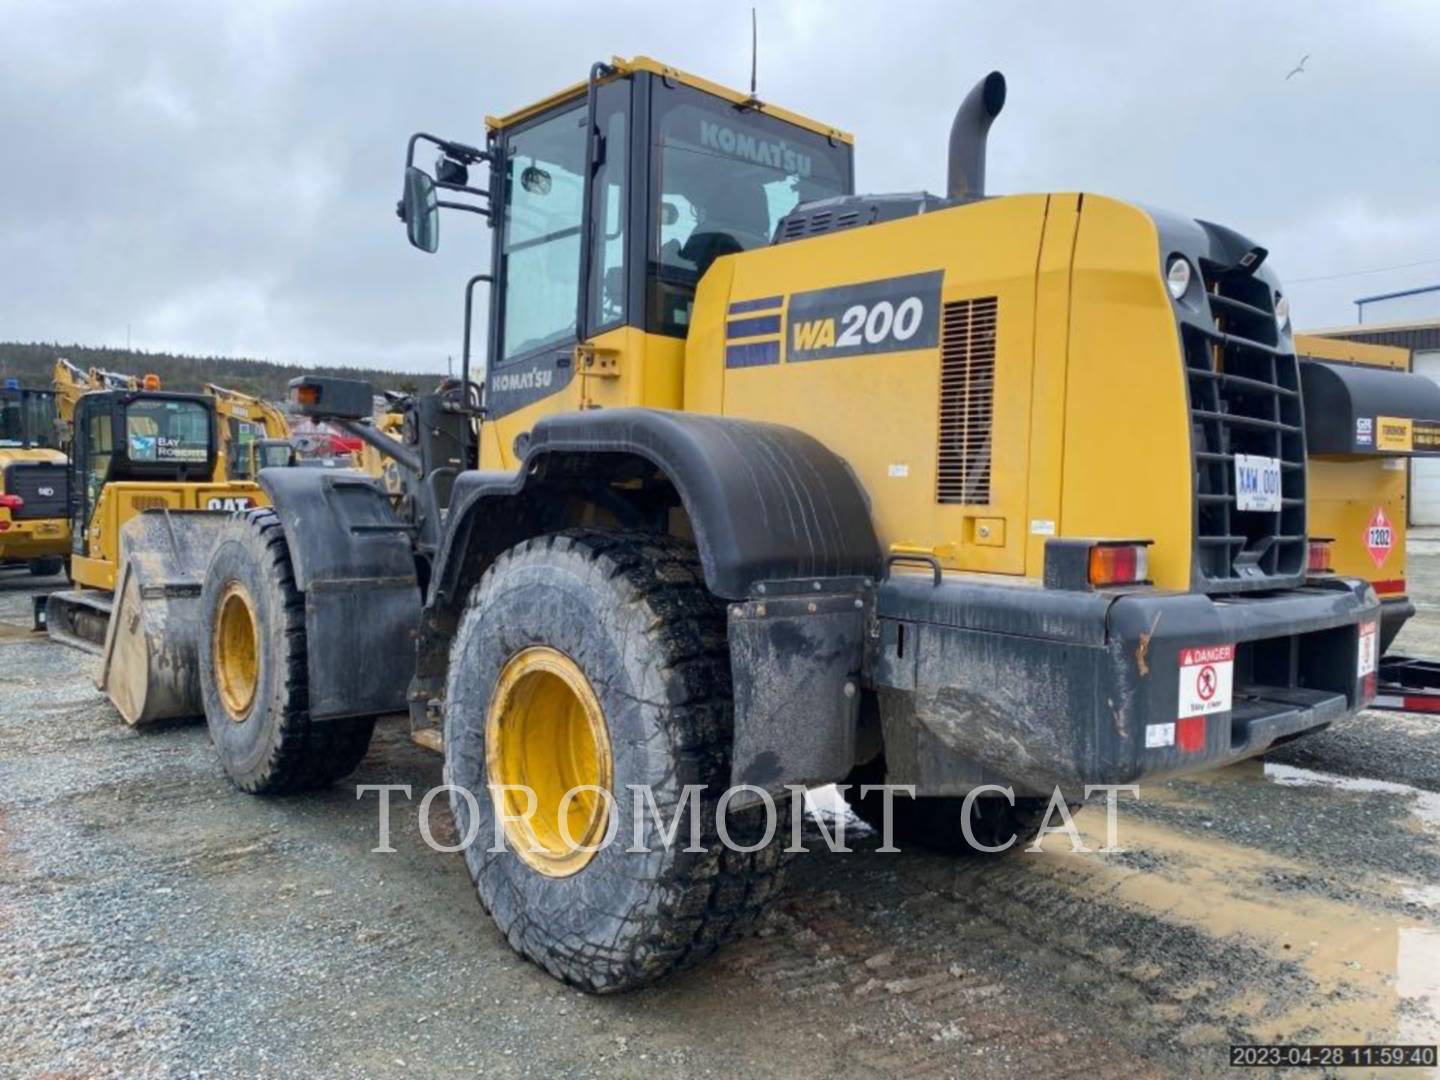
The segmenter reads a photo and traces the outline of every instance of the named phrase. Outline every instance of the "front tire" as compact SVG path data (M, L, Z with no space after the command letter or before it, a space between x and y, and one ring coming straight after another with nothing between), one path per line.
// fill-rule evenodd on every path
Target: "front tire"
M315 721L309 715L305 597L297 589L284 530L276 513L268 508L238 513L224 525L210 560L201 594L199 657L202 698L211 736L225 772L240 790L256 794L276 794L322 788L353 772L368 749L375 718Z
M724 608L706 589L693 546L670 537L576 529L524 543L501 555L475 587L452 646L445 709L446 770L449 782L475 795L473 803L452 789L451 804L460 837L472 837L464 856L480 900L514 949L564 981L591 992L615 992L643 986L697 961L752 924L763 906L779 889L781 839L747 853L727 849L716 832L716 803L728 783L732 709ZM588 855L558 840L559 792L590 782L615 795L608 807L572 802L566 818L572 839L613 831L614 840ZM687 785L696 785L700 843L692 846L688 813L670 845L661 840L654 816L643 803L637 831L633 785L648 787L668 826L684 803ZM537 809L529 826L497 820L497 805L521 814L509 793L487 789L488 784L525 784L537 793ZM747 847L765 830L764 814L748 810L726 816L731 838ZM777 811L777 836L786 819Z
M36 577L49 577L61 574L65 567L65 560L61 557L51 557L31 561L28 566L29 574Z

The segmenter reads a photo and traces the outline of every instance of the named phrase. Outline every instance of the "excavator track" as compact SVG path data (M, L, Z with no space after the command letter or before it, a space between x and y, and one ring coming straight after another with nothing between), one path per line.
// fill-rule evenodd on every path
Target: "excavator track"
M44 598L44 611L42 620L37 599L37 623L43 621L43 627L52 639L95 655L102 655L113 606L112 593L89 589L78 589L51 593Z

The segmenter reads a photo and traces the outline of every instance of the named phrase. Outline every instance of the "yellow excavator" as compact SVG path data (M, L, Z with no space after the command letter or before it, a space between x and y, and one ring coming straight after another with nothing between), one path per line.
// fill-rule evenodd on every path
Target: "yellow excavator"
M193 621L200 580L216 530L230 512L267 504L268 498L256 482L226 478L216 396L145 389L143 380L86 373L57 364L57 386L62 385L70 432L68 469L71 590L49 594L37 616L52 638L104 656L101 681L127 723L139 725L199 712Z
M51 576L61 572L71 545L67 512L65 455L60 448L60 433L56 411L56 395L49 391L23 388L17 379L6 379L0 389L0 565L26 564L34 576Z
M221 451L220 460L223 479L254 480L261 468L291 466L297 461L289 424L282 410L263 399L208 382L204 390L214 399L220 428Z
M288 422L280 409L258 397L208 382L203 389L214 400L218 423L220 479L253 479L259 468L294 464L295 458ZM65 358L57 358L52 371L52 385L57 398L62 426L68 435L76 403L81 395L98 390L158 391L162 389L160 378L153 374L138 376L95 368L83 370Z

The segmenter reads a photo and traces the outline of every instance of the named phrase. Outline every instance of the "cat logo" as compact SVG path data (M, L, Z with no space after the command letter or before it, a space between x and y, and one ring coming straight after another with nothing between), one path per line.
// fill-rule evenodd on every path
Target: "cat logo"
M42 497L53 497L55 494L55 490L53 487L45 486L41 486L37 488L37 494Z
M206 510L233 512L246 510L251 508L254 502L248 497L238 496L240 497L212 497L207 500Z

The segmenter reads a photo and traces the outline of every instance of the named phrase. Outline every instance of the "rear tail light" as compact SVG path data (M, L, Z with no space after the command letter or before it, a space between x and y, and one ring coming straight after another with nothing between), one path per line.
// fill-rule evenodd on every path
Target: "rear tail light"
M22 497L14 494L0 494L0 508L15 510L23 509L24 501Z
M1331 545L1332 541L1328 539L1313 539L1309 541L1307 564L1307 572L1311 574L1328 573L1332 571Z
M1091 585L1095 587L1140 583L1148 580L1148 557L1145 545L1125 543L1098 543L1090 549L1088 564L1088 578Z

